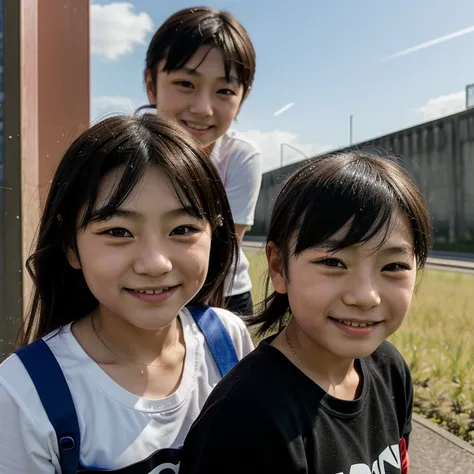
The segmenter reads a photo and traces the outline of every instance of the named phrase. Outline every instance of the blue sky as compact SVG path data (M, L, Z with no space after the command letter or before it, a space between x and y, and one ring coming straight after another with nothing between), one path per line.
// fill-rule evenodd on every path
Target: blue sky
M246 133L261 145L266 170L277 167L280 161L280 143L288 143L307 155L347 145L349 141L349 115L354 115L354 143L461 110L464 106L464 87L474 81L474 0L400 0L393 2L374 0L341 0L337 1L297 0L277 2L273 0L223 0L206 3L233 12L251 34L257 53L257 74L253 89L241 112L236 129ZM178 9L205 3L179 0L136 0L125 3L93 0L91 10L91 117L94 121L107 113L130 111L135 106L146 102L142 78L146 48L153 33L166 18ZM283 156L285 164L300 159L301 155L286 147ZM295 105L276 117L273 113L290 103ZM450 40L442 38L454 33Z

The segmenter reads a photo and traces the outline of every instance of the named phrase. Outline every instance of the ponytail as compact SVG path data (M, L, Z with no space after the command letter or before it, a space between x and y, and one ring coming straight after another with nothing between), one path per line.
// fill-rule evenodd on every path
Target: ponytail
M248 326L259 326L256 335L260 337L280 332L287 324L291 314L288 296L286 293L282 294L275 291L269 294L268 290L271 278L267 277L266 286L266 293L268 296L260 303L261 309L257 315L248 319Z

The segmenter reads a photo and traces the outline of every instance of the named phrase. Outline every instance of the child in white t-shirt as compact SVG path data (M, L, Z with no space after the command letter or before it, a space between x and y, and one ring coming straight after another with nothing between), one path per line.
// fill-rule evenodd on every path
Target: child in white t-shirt
M241 134L228 131L252 87L256 66L255 52L250 38L243 26L229 13L210 7L185 8L171 16L157 31L151 41L146 56L145 80L149 101L159 112L173 118L207 148L212 160L217 167L229 200L237 233L241 242L247 229L253 224L255 209L261 185L261 159L258 147ZM249 264L243 252L239 249L239 258L227 278L226 295L227 308L241 315L253 315L253 306L250 290L252 286L248 270Z
M172 121L149 114L139 117L114 117L99 123L81 135L66 152L57 169L41 221L36 249L27 264L34 281L34 298L20 340L22 347L0 365L0 473L5 474L31 473L40 474L87 472L115 472L141 474L178 471L181 444L214 386L233 365L254 348L242 320L223 308L225 279L238 246L230 209L220 177L204 151Z

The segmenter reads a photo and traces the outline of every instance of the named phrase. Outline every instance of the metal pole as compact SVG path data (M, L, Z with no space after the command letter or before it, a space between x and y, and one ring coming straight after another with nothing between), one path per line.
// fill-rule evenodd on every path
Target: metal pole
M352 146L353 142L353 116L351 113L350 118L349 130L350 138L350 146Z
M287 143L281 143L280 146L280 168L284 167L283 166L283 150L284 146L286 146L291 149L295 151L301 155L306 159L308 159L308 158L302 151Z

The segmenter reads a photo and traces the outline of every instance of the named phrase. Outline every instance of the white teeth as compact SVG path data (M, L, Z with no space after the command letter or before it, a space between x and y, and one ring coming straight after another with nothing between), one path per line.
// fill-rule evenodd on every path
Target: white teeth
M186 125L190 128L198 130L206 130L210 128L211 127L207 125L203 125L191 124L189 122L185 122Z
M168 290L168 288L162 288L164 289L154 290L134 290L139 293L151 295L154 294L159 294L163 292Z
M364 328L368 326L371 326L375 323L359 323L348 321L340 321L340 323L348 326Z

